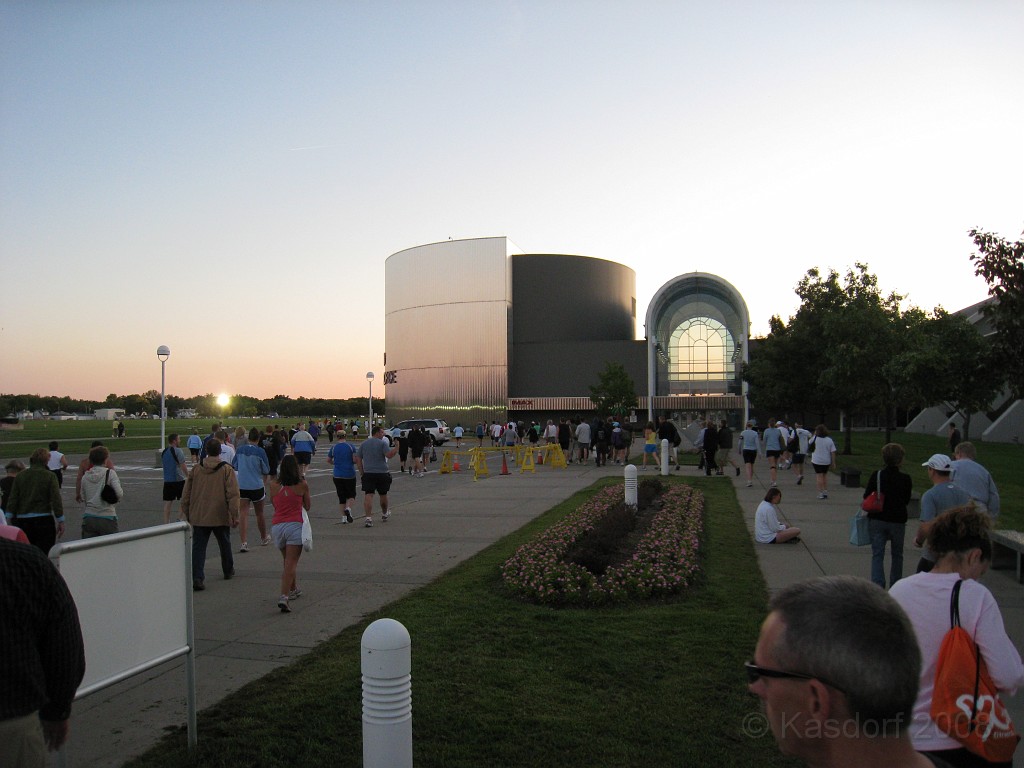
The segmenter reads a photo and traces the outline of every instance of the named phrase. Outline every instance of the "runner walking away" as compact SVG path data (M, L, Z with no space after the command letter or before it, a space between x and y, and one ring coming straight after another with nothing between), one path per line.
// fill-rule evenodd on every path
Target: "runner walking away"
M397 453L397 446L392 446L382 438L383 428L378 425L373 428L371 435L359 447L356 453L356 465L361 477L361 486L364 493L364 505L365 527L372 527L373 495L378 493L380 500L382 522L387 522L390 516L388 494L392 480L387 461Z
M283 560L280 595L277 605L282 614L291 612L290 602L303 595L297 581L297 564L303 551L302 536L303 519L301 511L311 509L311 498L307 482L301 478L298 462L293 454L282 459L278 476L270 479L269 486L274 512L272 520L272 533L275 544L281 552Z
M356 468L355 464L356 450L352 445L347 442L345 433L341 431L335 433L337 440L328 451L328 462L333 468L333 480L336 490L343 524L349 524L353 522L351 511L356 495Z
M187 441L187 446L191 455L191 463L194 468L200 457L200 451L203 444L203 440L198 434L197 428L193 427L192 432Z
M251 501L255 513L261 546L266 546L272 541L267 532L264 511L266 494L265 489L265 479L270 473L270 462L265 449L260 445L261 433L257 427L252 427L247 436L247 444L238 446L231 463L233 468L237 471L240 491L239 529L241 541L239 552L243 553L248 551L247 535L249 506Z
M745 466L747 483L746 484L747 488L752 486L753 469L759 450L759 437L754 427L753 422L748 421L745 425L745 429L739 434L738 450L742 455Z
M409 431L408 435L409 449L412 455L413 465L410 472L415 477L420 477L425 474L425 467L423 461L423 453L427 443L426 434L420 426L415 426Z
M792 470L797 476L796 485L802 484L804 476L804 468L805 458L808 451L808 444L811 433L802 426L799 422L794 422L795 449L792 459Z
M724 418L720 422L718 432L718 451L716 455L716 462L719 470L719 474L722 474L727 463L734 468L737 478L740 474L740 469L732 455L733 441L733 434Z
M168 444L161 454L161 459L163 475L163 516L164 524L168 524L171 518L173 502L181 499L188 473L184 453L179 446L179 436L176 432L168 436Z
M300 423L297 430L290 440L293 452L299 466L301 477L305 478L306 469L310 463L313 455L316 451L316 446L315 441L310 433L303 428L304 424Z

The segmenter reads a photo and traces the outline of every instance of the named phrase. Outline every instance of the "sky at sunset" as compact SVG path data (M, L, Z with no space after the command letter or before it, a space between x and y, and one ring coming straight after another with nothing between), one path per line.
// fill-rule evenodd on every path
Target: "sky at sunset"
M993 0L734 2L544 0L540 2L104 1L0 1L0 392L52 394L96 399L160 388L159 344L170 346L166 391L181 396L223 392L257 396L357 397L366 393L366 371L376 371L375 397L384 393L384 260L398 250L451 238L507 236L525 252L581 254L620 262L636 270L639 338L648 302L661 285L683 272L709 271L731 282L748 301L754 335L766 334L771 314L788 318L799 305L793 289L808 269L868 264L884 292L897 290L919 307L957 309L986 298L985 282L973 274L969 229L976 226L1016 241L1024 222L1024 2ZM454 328L419 328L419 334L458 333Z

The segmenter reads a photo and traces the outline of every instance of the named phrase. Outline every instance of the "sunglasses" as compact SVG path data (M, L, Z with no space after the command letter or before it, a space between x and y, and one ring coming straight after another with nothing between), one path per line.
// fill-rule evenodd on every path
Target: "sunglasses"
M744 665L747 673L748 681L751 685L757 682L762 678L783 679L816 680L841 692L843 689L818 676L801 673L791 672L762 667L747 661Z
M753 684L759 681L762 677L766 678L783 679L801 679L805 680L816 679L815 676L799 673L782 671L763 667L748 662L744 664L747 674L749 683Z

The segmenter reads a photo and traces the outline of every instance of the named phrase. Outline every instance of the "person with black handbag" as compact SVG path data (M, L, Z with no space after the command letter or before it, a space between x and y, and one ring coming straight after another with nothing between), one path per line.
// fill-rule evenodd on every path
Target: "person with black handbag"
M85 503L82 524L82 539L115 533L119 530L116 505L123 497L123 490L116 471L105 466L109 456L109 450L102 445L90 449L89 456L90 467L82 477L82 497Z

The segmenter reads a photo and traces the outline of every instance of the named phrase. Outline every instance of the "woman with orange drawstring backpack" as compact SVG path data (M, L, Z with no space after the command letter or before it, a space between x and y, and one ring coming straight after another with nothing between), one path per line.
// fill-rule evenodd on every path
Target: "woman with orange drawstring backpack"
M889 593L905 609L915 630L922 656L920 684L909 732L916 750L942 759L956 768L1009 765L1018 739L997 694L1013 694L1024 682L1024 665L1015 646L1006 633L1001 613L990 591L976 580L988 570L992 556L988 516L969 505L945 511L934 520L926 543L937 558L934 569L896 581ZM953 665L966 666L972 689L976 679L989 678L993 691L975 698L963 689L952 689L945 683ZM959 633L950 629L954 622L964 631L960 634L981 658L978 663L951 654L948 636ZM971 719L971 703L976 703L979 717ZM983 723L976 728L969 720Z

